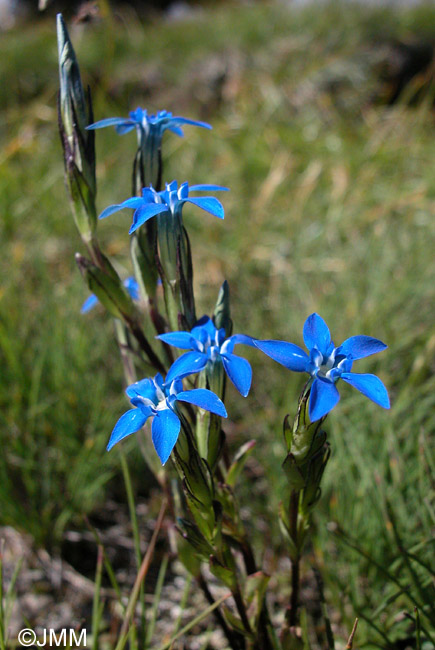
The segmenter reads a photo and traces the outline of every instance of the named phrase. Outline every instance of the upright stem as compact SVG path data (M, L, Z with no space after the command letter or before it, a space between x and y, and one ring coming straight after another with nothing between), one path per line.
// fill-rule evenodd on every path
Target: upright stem
M232 650L245 650L245 644L243 636L229 628L222 614L219 609L215 609L213 613L218 623L222 629ZM206 581L203 575L201 573L197 579L199 585L210 605L214 604L215 601L209 589Z
M297 617L299 601L300 577L300 554L298 546L298 531L297 527L298 521L299 499L300 491L292 491L290 498L290 511L289 515L290 531L291 536L297 550L296 556L292 558L291 586L290 609L288 616L288 622L290 627L297 625Z

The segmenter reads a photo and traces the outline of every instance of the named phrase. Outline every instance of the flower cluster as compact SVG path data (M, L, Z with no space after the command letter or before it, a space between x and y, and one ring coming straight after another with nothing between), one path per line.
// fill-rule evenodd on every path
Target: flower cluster
M109 442L108 449L127 436L139 430L149 417L153 417L152 439L162 464L166 462L177 440L181 426L179 413L176 405L178 401L190 403L217 415L226 417L225 408L220 398L208 389L200 388L184 391L182 385L183 378L204 371L213 374L216 368L222 367L229 379L244 397L248 395L252 380L252 370L248 360L234 354L234 345L243 344L258 348L277 362L295 372L307 372L310 376L309 418L313 421L322 419L333 409L340 399L336 384L341 379L353 386L374 402L385 408L390 408L387 390L379 378L370 374L355 374L352 370L352 362L384 350L387 346L379 340L366 336L352 336L336 348L324 319L314 313L309 316L304 325L303 336L308 353L295 344L283 341L255 339L246 335L238 334L227 337L224 328L216 328L214 321L205 315L188 331L173 331L156 336L164 343L185 351L169 368L165 382L160 374L153 379L146 378L128 387L127 393L134 407L122 416L115 426ZM227 191L227 188L216 185L191 185L173 181L165 185L164 191L156 191L151 185L142 189L142 195L131 197L119 204L109 206L100 215L100 220L126 207L134 210L130 235L152 218L158 217L160 259L163 265L180 265L184 272L190 268L192 262L182 256L191 254L182 242L182 208L188 202L219 218L224 219L224 207L214 196L194 195L205 192ZM181 125L193 125L205 128L211 128L208 124L172 115L164 110L152 116L139 107L126 118L111 118L94 123L87 128L91 130L113 125L120 135L136 128L140 137L160 139L166 129L182 137ZM167 277L170 286L185 282L185 275L179 275L177 266ZM131 296L137 300L138 288L133 278L129 278L124 284ZM98 300L92 295L81 308L87 312ZM175 311L172 328L177 328L177 311Z

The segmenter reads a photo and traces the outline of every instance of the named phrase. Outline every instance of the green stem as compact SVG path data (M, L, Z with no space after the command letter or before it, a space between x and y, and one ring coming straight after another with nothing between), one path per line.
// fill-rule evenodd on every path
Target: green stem
M297 617L299 601L300 577L300 553L298 535L298 524L299 502L300 491L292 491L290 498L290 510L289 514L290 534L297 549L297 556L292 558L291 583L290 608L288 615L288 623L291 628L297 624Z

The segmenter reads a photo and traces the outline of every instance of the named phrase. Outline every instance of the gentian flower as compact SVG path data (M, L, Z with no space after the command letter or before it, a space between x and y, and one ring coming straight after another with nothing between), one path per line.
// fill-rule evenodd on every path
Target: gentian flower
M134 277L130 276L122 283L133 300L138 301L139 299L139 286L137 282ZM82 306L81 311L82 314L89 312L92 309L99 303L99 301L95 294L91 294L87 299Z
M130 112L128 118L117 117L104 119L88 126L87 129L92 130L111 126L115 126L116 132L120 135L130 132L135 128L139 131L144 131L145 135L154 134L162 136L164 131L168 130L183 138L184 134L180 125L192 125L208 129L212 129L211 125L204 122L193 120L178 116L173 116L171 112L164 111L160 111L156 114L148 114L146 110L139 107L134 111Z
M331 339L330 332L324 320L318 314L312 313L305 322L303 332L304 342L309 351L309 355L296 344L280 341L268 340L260 341L255 339L255 345L270 357L290 370L309 373L313 379L309 403L309 416L312 422L318 420L331 411L341 398L335 384L339 379L343 379L377 404L388 410L390 404L387 390L379 378L371 374L356 374L350 371L354 361L382 351L387 347L383 342L372 337L360 335L347 338L337 349Z
M98 217L102 219L124 208L134 208L133 222L129 232L131 234L147 221L156 215L166 213L180 216L182 208L185 203L190 203L221 219L225 218L222 204L214 197L190 197L190 192L217 191L228 191L228 188L215 185L197 185L189 186L187 181L178 187L177 181L166 184L165 190L158 192L151 186L142 190L142 197L132 197L120 204L109 206Z
M234 354L233 351L235 344L242 343L253 346L253 339L249 336L237 334L225 339L225 331L222 327L219 331L208 316L203 316L190 332L180 331L163 334L156 337L168 344L181 349L191 350L180 357L174 362L168 372L166 381L171 381L177 378L182 378L202 370L210 363L220 359L228 376L236 388L245 397L249 394L252 378L252 370L248 361Z
M129 386L126 391L134 408L123 414L113 429L107 448L108 451L121 440L142 428L149 417L153 417L152 428L152 440L156 451L163 465L166 463L177 441L181 427L181 423L176 411L176 402L180 401L195 405L223 417L228 417L224 404L212 391L205 389L198 389L183 391L181 379L164 383L162 375L158 373L153 379L145 378Z

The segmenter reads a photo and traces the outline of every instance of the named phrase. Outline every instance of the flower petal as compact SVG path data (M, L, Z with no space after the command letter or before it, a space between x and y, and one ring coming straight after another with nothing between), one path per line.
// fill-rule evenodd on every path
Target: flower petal
M305 321L303 329L303 336L306 347L310 350L316 348L321 352L323 356L327 356L331 338L329 329L325 322L317 313L313 313Z
M302 372L306 371L309 364L309 358L305 351L298 346L288 342L272 340L254 340L254 344L268 356L282 365L291 370L298 372Z
M131 124L131 121L125 118L117 117L109 118L98 121L87 126L85 130L93 130L101 128L109 127L110 126L127 125Z
M171 126L167 128L169 129L168 130L180 137L184 137L184 133L182 129L179 127L175 126Z
M169 369L166 378L165 383L168 384L177 378L182 378L194 373L201 371L207 365L207 355L196 350L194 351L185 353L175 361Z
M170 121L171 127L171 129L173 125L185 124L186 125L192 125L204 128L211 130L212 126L207 123L204 122L178 116L174 116Z
M224 219L224 209L220 201L214 197L200 197L198 198L192 198L184 199L185 202L191 203L211 214L221 219Z
M230 379L239 392L245 397L248 395L251 386L252 378L252 370L248 361L231 353L226 354L221 356L224 367Z
M221 353L225 354L228 353L232 353L235 345L238 344L243 344L248 345L252 347L256 347L256 339L247 335L240 334L236 334L231 336L225 340L221 347Z
M163 466L166 463L178 438L180 430L180 421L178 417L173 411L168 408L157 412L152 424L152 438L153 444Z
M151 218L163 212L167 212L169 208L165 205L161 204L151 203L147 205L143 205L143 199L141 199L142 203L142 207L139 207L135 212L133 216L133 222L128 233L131 234L135 231L142 225Z
M208 389L199 388L191 390L179 392L176 396L176 400L178 400L193 404L203 409L220 416L227 417L227 413L224 405L217 395Z
M143 426L151 413L150 409L148 414L140 409L134 408L123 414L116 424L113 430L107 446L107 452L116 444L127 436L136 432Z
M128 386L126 390L126 393L129 398L132 399L138 396L146 398L156 402L156 388L154 383L152 379L148 378L144 378Z
M136 125L132 123L124 123L126 124L122 124L115 126L116 134L121 135L128 133L134 129L137 125Z
M309 405L309 416L312 422L318 420L331 411L338 402L340 398L339 393L334 383L316 378L312 384Z
M81 308L81 313L83 314L88 312L96 306L99 302L98 298L93 294L91 294L83 304Z
M390 403L388 393L386 388L382 382L377 376L370 374L343 373L341 376L342 379L354 387L375 403L386 409L390 409Z
M206 315L204 315L198 320L193 328L192 327L191 333L194 338L202 342L207 339L207 335L213 341L217 330L212 320Z
M132 197L120 204L116 204L109 206L99 215L99 219L103 219L112 214L125 208L139 208L143 203L143 199L140 197Z
M170 345L178 348L183 349L189 350L196 349L197 342L190 332L184 331L179 331L175 332L171 332L156 336L156 338Z
M379 340L368 336L360 335L351 337L343 342L343 343L337 350L337 354L342 354L352 360L360 359L382 351L388 347L388 346Z
M136 280L133 276L130 276L123 282L124 286L127 290L132 299L138 301L140 296L139 291L139 286Z
M193 185L189 187L190 192L191 191L229 191L229 188L222 186L215 185L209 184L196 184L198 185Z

